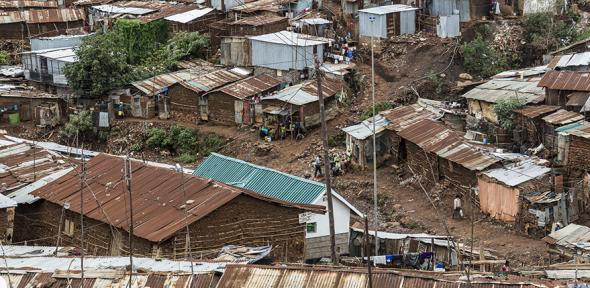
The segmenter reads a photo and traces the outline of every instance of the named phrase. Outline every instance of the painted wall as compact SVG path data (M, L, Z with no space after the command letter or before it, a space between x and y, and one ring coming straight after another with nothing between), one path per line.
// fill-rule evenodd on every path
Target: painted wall
M349 233L350 221L350 211L349 207L335 197L333 197L335 234ZM329 235L329 218L328 213L323 215L319 214L312 214L311 219L308 223L317 222L317 233L307 233L305 238L311 238L325 236ZM321 205L327 207L327 199L324 199L324 197L319 197L313 204L317 205Z
M252 65L262 67L286 71L291 69L302 70L308 67L313 67L314 63L314 54L317 54L320 62L323 62L323 45L309 46L294 46L285 44L271 43L255 40L251 40L251 57ZM316 51L314 52L314 46Z

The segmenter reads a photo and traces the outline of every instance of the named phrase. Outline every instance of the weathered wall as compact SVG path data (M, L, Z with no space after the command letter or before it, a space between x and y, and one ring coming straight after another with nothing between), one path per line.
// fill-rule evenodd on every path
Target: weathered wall
M495 104L486 102L473 99L467 99L468 101L468 109L470 114L473 115L479 115L483 116L484 119L492 123L497 124L498 124L498 119L493 107L493 105Z
M569 148L567 159L567 166L573 169L583 170L590 171L590 139L570 135L570 139Z
M477 181L476 172L468 169L458 164L445 159L439 159L439 170L442 175L449 183L460 191L465 193L467 191L472 187L477 187Z
M272 23L255 26L254 25L238 24L230 25L230 36L254 36L266 34L273 33L285 30L288 26L288 20L286 17L285 19Z
M207 94L208 102L208 108L209 114L208 119L213 122L223 124L235 124L235 101L241 101L241 99L236 98L226 94L220 91L216 91L209 94Z
M496 183L484 176L480 176L478 179L480 206L481 211L489 215L495 219L508 222L514 222L519 211L520 203L519 197L521 192L517 188L511 187L507 187L499 183Z
M431 187L438 182L440 178L437 167L438 167L438 157L431 153L426 152L415 144L405 140L406 146L407 156L406 160L407 165L411 168L414 173L421 177L420 180L422 184L426 187Z
M275 260L282 261L295 262L303 260L304 254L305 224L299 224L299 214L304 212L298 209L284 207L254 199L247 196L241 195L190 226L191 252L195 255L216 251L224 245L232 244L253 245L273 245L273 251L271 255ZM171 239L161 245L163 255L175 258L184 258L186 251L185 246L186 232L183 228Z
M541 143L543 143L543 122L540 117L534 118L530 118L526 117L521 114L515 113L514 116L514 124L515 130L520 130L520 139L514 139L515 143L521 144L525 143L531 146L536 146Z
M331 252L330 247L330 236L321 236L323 237L305 238L305 259L318 258L330 256ZM335 237L336 247L336 251L338 255L343 254L349 254L349 233L343 233L341 234L336 234Z
M168 93L170 104L170 108L173 112L175 110L187 112L198 112L199 110L198 103L199 105L199 98L200 94L183 86L179 84L175 84L169 87Z

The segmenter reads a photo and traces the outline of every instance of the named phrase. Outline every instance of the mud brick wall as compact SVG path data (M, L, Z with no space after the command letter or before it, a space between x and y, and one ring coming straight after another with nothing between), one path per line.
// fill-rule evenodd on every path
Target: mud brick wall
M170 110L174 111L195 112L199 112L199 98L200 94L183 86L179 84L173 84L169 89L168 93L169 99L171 106Z
M239 99L226 94L218 91L208 94L208 104L209 120L216 123L227 124L235 124L235 101L239 100Z
M567 158L568 160L568 168L583 170L590 170L590 139L587 139L571 135L570 140L569 149Z
M530 118L526 117L521 114L516 113L514 114L515 120L515 126L519 129L523 130L522 138L519 144L525 143L530 145L535 146L543 142L543 123L540 117L534 118Z
M390 138L388 140L390 144L390 146L389 151L395 164L399 164L404 160L406 159L405 142L393 131L385 130L386 137Z
M477 180L476 171L472 171L458 164L445 159L439 159L439 170L444 178L448 180L450 185L459 190L457 192L467 193L471 187L477 187Z
M406 163L416 175L421 177L420 180L423 186L427 189L435 185L440 179L437 167L437 161L438 157L431 153L426 152L421 148L415 144L405 140L407 154Z
M298 216L303 210L285 207L266 202L246 196L241 195L202 219L190 225L190 249L194 258L217 250L226 245L232 244L247 245L273 245L273 251L270 256L277 261L297 262L303 260L304 254L305 230L305 224L300 224ZM186 229L181 229L174 237L161 245L162 255L176 259L183 259L188 252L185 248L186 240Z

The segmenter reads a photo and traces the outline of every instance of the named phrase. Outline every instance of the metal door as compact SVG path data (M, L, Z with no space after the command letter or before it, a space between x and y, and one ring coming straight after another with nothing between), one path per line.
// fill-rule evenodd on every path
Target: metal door
M244 101L239 100L235 100L234 103L235 119L235 123L238 124L242 124L242 116L244 107L243 102Z

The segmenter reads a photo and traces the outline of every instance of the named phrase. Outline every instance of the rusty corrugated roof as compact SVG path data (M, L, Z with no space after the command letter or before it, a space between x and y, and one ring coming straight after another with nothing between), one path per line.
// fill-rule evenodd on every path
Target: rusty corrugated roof
M83 8L67 8L63 9L50 9L34 10L18 11L0 12L0 24L16 23L25 22L29 24L56 23L77 21L86 19L86 15Z
M554 112L560 109L560 106L540 105L536 106L526 106L522 108L516 109L513 112L520 114L528 118L534 118Z
M559 71L550 71L545 74L537 86L544 87L548 89L557 90L584 91L590 91L590 73L588 72Z
M379 113L391 122L386 128L397 132L415 123L424 119L434 119L438 118L438 116L418 104L413 104L406 106L402 106L392 109L386 110Z
M479 149L474 145L466 141L459 132L453 130L448 128L442 124L431 120L426 119L418 122L398 132L399 136L417 145L421 148L428 152L434 153L440 157L458 164L470 170L475 170L480 171L498 162L499 160Z
M159 75L143 80L131 83L131 85L144 93L149 96L159 93L165 88L167 88L177 83L185 80L192 79L201 75L215 71L219 69L213 66L200 66L178 71Z
M0 9L15 8L56 8L59 6L58 5L57 1L53 0L44 1L28 0L6 0L4 1L0 1Z
M183 86L198 93L204 92L208 92L233 82L243 79L244 77L243 75L237 74L227 70L218 70L213 72L205 74L180 82L179 83Z
M216 90L240 99L244 99L259 94L276 87L281 84L281 81L277 79L266 74L262 74L250 77L236 82L223 87L223 88Z
M252 16L243 18L239 20L229 23L229 25L245 25L258 26L270 24L279 22L284 21L286 21L288 18L276 15L255 15L257 16Z
M166 240L183 227L185 222L190 224L199 220L240 195L246 195L257 199L282 205L315 211L323 211L323 207L314 205L294 204L262 196L256 193L192 175L182 175L169 169L151 166L137 161L132 161L132 190L134 213L134 235L155 242ZM88 195L85 199L84 205L85 209L84 214L88 217L128 231L129 221L126 204L127 194L123 188L123 159L118 157L104 154L100 154L88 162L87 169L87 181L88 187L84 192ZM81 169L77 168L61 178L33 192L32 194L55 204L62 205L66 202L70 203L70 210L79 213L80 209L80 181L79 174ZM188 206L188 216L185 221L185 214L183 208L184 201L182 180L186 194L186 199L195 201Z
M584 119L583 115L576 112L569 111L562 109L559 110L553 113L542 118L542 120L550 124L557 125L564 125L578 121Z
M299 287L304 288L368 288L368 274L366 270L347 267L305 266L273 266L251 265L240 265L228 264L216 288L260 288L264 287L283 288ZM545 286L529 282L524 282L489 280L472 280L468 287L468 282L449 277L445 279L445 274L438 274L402 271L379 269L374 269L372 277L374 288L419 288L474 287L483 288L506 287L545 287Z

